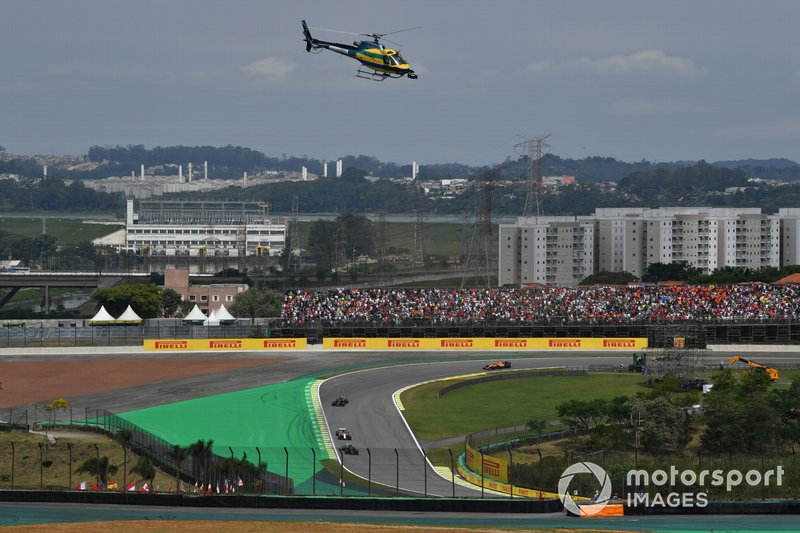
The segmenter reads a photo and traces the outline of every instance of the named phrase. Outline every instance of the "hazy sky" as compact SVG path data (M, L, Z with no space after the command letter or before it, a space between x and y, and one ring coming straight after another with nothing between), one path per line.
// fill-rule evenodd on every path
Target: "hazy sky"
M516 156L513 147L524 136L551 134L552 153L566 157L609 156L628 161L647 159L653 161L786 157L800 162L800 1L603 0L493 1L224 1L4 0L0 20L0 144L15 154L84 154L91 145L242 145L276 157L283 154L324 159L363 154L394 162L491 164ZM353 32L387 32L419 25L423 28L391 36L420 78L375 82L354 78L357 62L334 53L306 54L299 20L313 26ZM347 43L356 37L313 30L315 37Z

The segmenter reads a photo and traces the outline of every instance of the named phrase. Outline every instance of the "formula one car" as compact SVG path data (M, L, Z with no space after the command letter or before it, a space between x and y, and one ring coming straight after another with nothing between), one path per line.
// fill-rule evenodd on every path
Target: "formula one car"
M345 428L342 427L337 429L335 433L337 438L340 440L350 440L353 438L352 437L349 431Z
M332 406L343 406L347 405L349 401L346 397L342 396L337 397L332 403Z
M358 455L359 451L357 447L356 447L352 444L348 444L340 447L340 451L344 454L351 455Z
M511 367L511 362L507 361L499 361L499 362L488 364L483 367L483 370L490 370L507 369Z

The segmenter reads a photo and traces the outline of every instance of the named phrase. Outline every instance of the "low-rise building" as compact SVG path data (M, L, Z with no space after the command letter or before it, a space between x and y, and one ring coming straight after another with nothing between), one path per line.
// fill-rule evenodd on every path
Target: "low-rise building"
M276 256L281 254L285 245L286 221L274 221L269 218L266 204L254 202L184 202L180 201L140 202L138 213L134 211L133 200L128 200L124 240L97 242L109 245L120 251L134 252L139 255L192 256L228 256L233 257L256 256Z
M164 288L173 290L180 294L183 300L196 303L200 309L207 314L213 310L219 309L224 304L227 308L232 304L236 295L248 290L248 286L242 283L236 284L191 284L189 280L189 271L185 269L165 269L164 274Z

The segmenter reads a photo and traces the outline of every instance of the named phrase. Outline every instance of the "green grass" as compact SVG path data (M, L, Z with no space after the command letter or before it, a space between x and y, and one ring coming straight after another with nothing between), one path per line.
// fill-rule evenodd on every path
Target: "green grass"
M94 444L98 446L100 456L108 456L110 464L119 466L118 474L110 477L109 481L117 481L121 489L123 482L123 464L125 457L120 446L107 437L91 433L84 434L84 438L57 438L55 444L49 443L46 437L38 434L18 432L0 432L0 488L5 489L11 488L11 473L12 457L14 462L14 488L37 489L41 486L53 489L67 489L82 481L86 481L88 486L95 482L95 476L75 472L85 460L98 456ZM158 470L155 480L160 486L162 491L166 491L170 484L174 484L174 478ZM127 457L127 482L136 478L130 472L138 456L130 452ZM72 474L70 486L70 444L72 448Z
M417 437L423 440L436 440L499 427L522 425L533 419L551 420L556 418L556 406L568 400L589 400L597 398L609 399L618 396L628 396L644 389L641 376L632 374L594 374L585 376L544 377L480 383L451 392L440 398L435 397L438 390L453 382L436 382L419 386L404 392L401 397L405 410L404 414Z
M46 233L56 238L59 244L68 245L89 242L94 239L111 233L121 228L123 225L91 224L85 224L79 219L65 219L47 218L46 223ZM0 229L5 232L32 238L42 235L42 218L31 217L27 218L13 218L0 217Z
M424 230L425 234L424 243L426 255L440 257L461 256L464 252L464 227L461 223L426 223ZM397 252L404 251L412 254L415 249L415 223L393 223L386 222L386 248L394 248ZM310 229L313 222L299 222L298 235L302 247L307 248ZM492 241L493 251L497 248L497 227ZM375 231L374 237L377 245L378 235L377 223L372 223Z

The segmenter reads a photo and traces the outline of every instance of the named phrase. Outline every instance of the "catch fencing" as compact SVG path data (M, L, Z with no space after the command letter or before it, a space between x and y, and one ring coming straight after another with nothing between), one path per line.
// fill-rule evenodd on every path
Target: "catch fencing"
M614 324L578 324L565 322L557 324L506 324L496 323L432 324L421 321L394 325L382 325L347 323L327 323L297 324L273 319L239 320L234 324L213 326L189 325L177 319L148 319L139 324L117 325L89 325L88 320L6 321L0 329L0 347L138 346L146 339L306 338L310 344L321 343L323 339L332 337L355 338L640 338L647 338L649 348L673 347L674 339L682 339L685 348L704 348L708 345L721 344L750 344L781 345L800 344L800 322L709 322L657 324L636 323Z
M214 447L212 441L198 441L206 447L178 455L175 445L107 411L86 409L84 420L75 422L63 420L37 420L36 412L29 416L28 410L9 410L7 423L0 424L0 430L12 431L5 439L10 445L10 457L6 460L0 459L0 464L8 466L8 472L0 472L0 487L70 489L80 466L73 459L88 446L96 451L96 460L100 463L100 439L91 439L92 433L109 437L115 440L114 453L123 456L114 465L124 467L119 480L119 491L128 487L125 472L131 468L128 458L130 454L146 457L154 467L176 480L175 492L182 487L188 492L202 484L216 490L217 484L241 486L263 494L294 494L293 480L267 469L266 457L262 458L261 449L253 448L251 456L241 449L237 455L232 448ZM28 439L15 440L13 431L29 429L51 437L38 441L39 460L31 464L31 453L17 457L16 450L29 450ZM27 476L20 477L14 474L39 471L38 485ZM94 485L100 485L100 471L95 469L96 478ZM107 441L103 452L111 452ZM90 443L85 445L80 441L88 437ZM70 420L75 414L70 410Z

